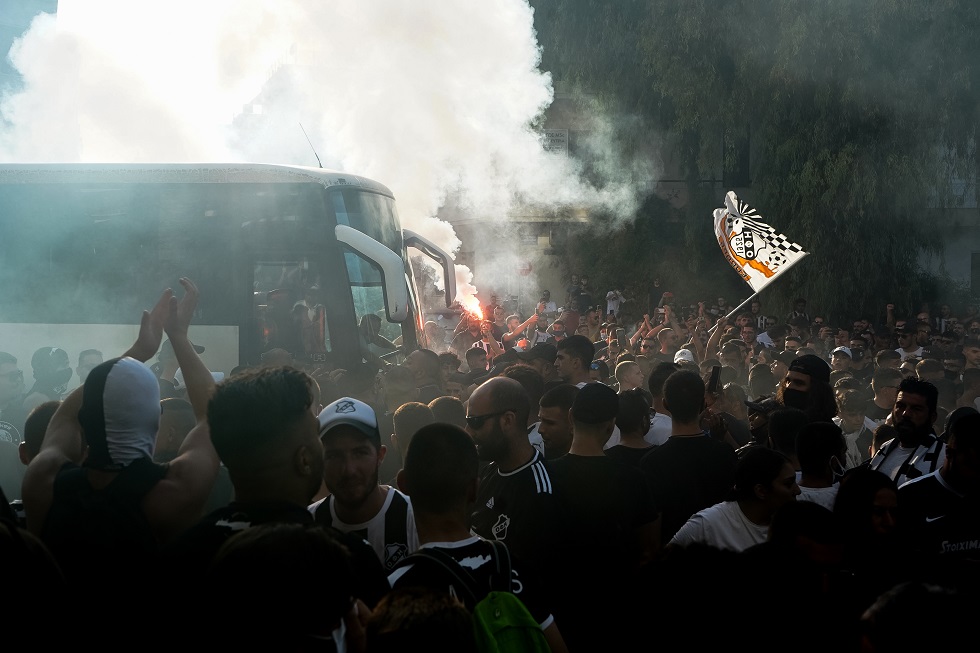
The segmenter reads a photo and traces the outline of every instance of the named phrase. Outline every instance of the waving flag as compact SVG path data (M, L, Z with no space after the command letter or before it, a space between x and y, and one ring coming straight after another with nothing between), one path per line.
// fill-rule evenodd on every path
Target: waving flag
M714 229L717 241L729 263L757 293L807 254L800 245L789 240L785 235L777 233L774 228L765 223L757 211L738 199L734 192L729 191L725 198L725 208L714 209Z

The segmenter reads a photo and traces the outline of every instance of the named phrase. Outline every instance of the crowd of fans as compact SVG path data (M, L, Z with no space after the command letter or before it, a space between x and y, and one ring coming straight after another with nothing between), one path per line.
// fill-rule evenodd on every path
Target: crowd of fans
M66 352L50 347L34 356L35 386L26 391L21 371L0 351L0 417L10 424L2 452L23 467L15 487L3 476L0 486L11 502L0 523L7 586L34 609L25 618L38 644L70 642L96 625L128 645L149 627L144 616L155 613L154 636L162 647L195 639L303 651L488 651L480 604L498 590L513 595L550 651L635 650L683 641L687 646L898 651L927 646L936 633L924 623L959 624L977 605L980 551L980 317L941 310L903 316L887 305L883 324L859 315L847 324L829 324L800 298L786 316L769 315L758 300L736 315L724 298L680 307L668 291L631 323L621 322L622 308L634 300L617 287L598 300L583 277L570 281L560 308L546 290L531 316L510 314L493 298L477 313L464 313L452 335L427 322L427 344L381 369L305 370L285 352L268 352L259 366L238 368L223 379L208 370L187 334L198 298L194 283L182 278L182 298L168 290L143 317L138 338L128 351L79 356L80 387L68 392Z

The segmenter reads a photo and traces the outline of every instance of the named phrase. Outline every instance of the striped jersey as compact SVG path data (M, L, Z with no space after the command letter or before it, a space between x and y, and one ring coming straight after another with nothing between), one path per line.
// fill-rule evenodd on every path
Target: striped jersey
M309 508L316 523L327 526L331 526L342 532L357 535L370 544L387 572L392 571L397 563L420 547L410 499L394 487L384 486L388 488L384 504L377 514L367 522L356 524L348 524L338 519L333 495L313 504Z

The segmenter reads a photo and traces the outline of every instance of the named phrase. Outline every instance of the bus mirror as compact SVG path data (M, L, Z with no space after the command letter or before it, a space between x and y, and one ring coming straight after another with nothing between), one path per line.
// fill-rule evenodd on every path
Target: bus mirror
M450 309L455 301L456 291L456 280L453 260L449 254L426 238L413 231L402 229L406 247L413 247L438 262L442 269L443 273L446 306Z
M386 311L389 321L401 323L408 317L409 307L409 293L405 281L405 268L403 258L366 234L346 225L337 225L335 229L336 239L373 263L380 269L383 277L383 290Z

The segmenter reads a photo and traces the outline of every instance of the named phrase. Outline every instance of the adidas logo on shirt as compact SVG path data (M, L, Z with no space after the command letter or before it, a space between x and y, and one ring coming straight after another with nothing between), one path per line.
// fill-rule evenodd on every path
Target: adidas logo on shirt
M489 500L488 502L487 500L486 506L488 509L492 509L494 504L494 500L492 496Z

